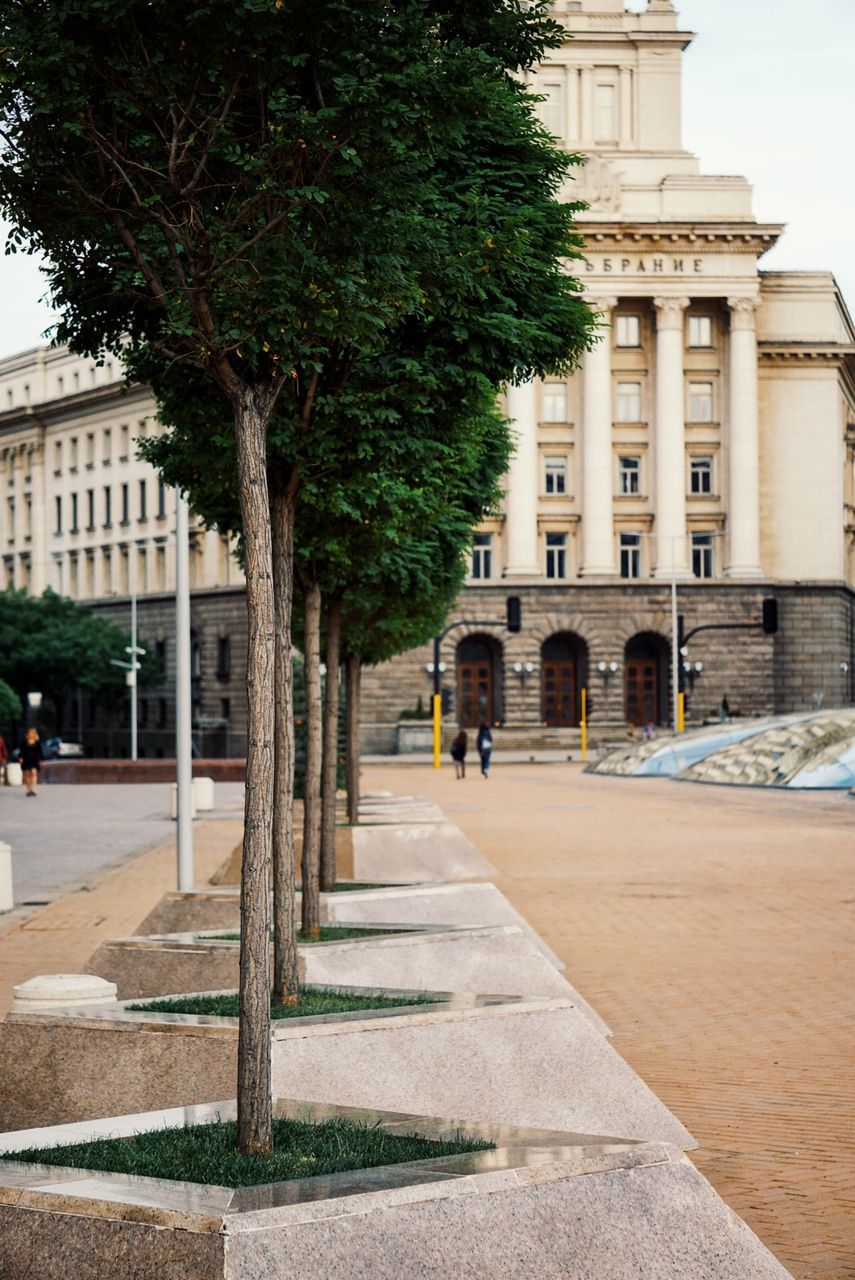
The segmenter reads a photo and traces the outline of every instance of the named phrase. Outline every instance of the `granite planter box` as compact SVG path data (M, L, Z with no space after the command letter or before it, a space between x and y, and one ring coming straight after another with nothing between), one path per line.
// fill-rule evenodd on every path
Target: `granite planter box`
M500 924L518 924L559 970L565 966L493 883L483 881L355 888L320 895L320 910L322 923L392 922L413 925L462 925L470 927ZM138 936L201 930L236 929L240 923L240 886L206 886L185 892L174 891L165 895L135 932ZM346 881L349 886L360 882Z
M410 992L392 993L401 995L401 1007L275 1021L272 1030L273 1083L276 1093L291 1091L308 1100L430 1114L441 1109L479 1121L608 1132L690 1148L695 1141L569 999L529 999L436 993L436 1004L404 1007ZM10 1014L4 1024L0 1066L0 1129L62 1123L160 1107L211 1102L235 1087L238 1019L136 1011L114 1005Z
M407 816L402 812L376 815L376 821L360 812L360 825L351 828L354 878L378 882L405 882L414 883L492 878L496 870L455 824L447 821L438 809L436 817L428 821L417 816Z
M487 990L495 994L561 996L570 997L582 1008L602 1033L608 1034L608 1027L567 982L519 925L472 928L402 926L393 933L381 932L393 928L391 922L375 927L375 937L300 945L301 979L314 985L347 985L470 992ZM235 940L192 933L112 939L102 944L87 964L86 971L116 983L119 999L160 996L172 992L232 990L238 986L239 943Z
M124 1280L131 1276L194 1280L304 1280L369 1276L376 1280L399 1280L403 1277L492 1277L634 1280L643 1275L670 1280L780 1280L788 1274L679 1151L660 1143L637 1144L618 1138L462 1123L469 1134L495 1142L495 1150L236 1190L11 1161L0 1161L0 1246L5 1280ZM0 1149L13 1152L34 1145L62 1145L109 1133L114 1136L233 1114L232 1103L0 1136ZM349 1113L393 1131L437 1138L458 1132L461 1121L369 1112ZM277 1112L319 1118L341 1109L279 1101Z

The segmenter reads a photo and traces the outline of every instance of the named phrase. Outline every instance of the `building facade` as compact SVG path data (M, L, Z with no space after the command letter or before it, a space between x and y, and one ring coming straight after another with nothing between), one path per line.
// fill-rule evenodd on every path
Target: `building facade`
M509 388L505 406L518 440L501 513L475 531L469 576L441 655L455 723L496 725L499 743L572 743L577 736L584 688L592 733L621 734L627 723L667 722L671 715L671 584L687 628L756 623L767 597L778 601L779 630L773 637L755 629L704 631L683 655L690 720L715 712L725 697L730 710L747 714L849 704L855 685L855 331L833 276L827 273L764 271L762 260L784 229L754 219L751 188L742 177L704 175L681 139L681 60L694 36L682 30L672 0L650 0L642 13L627 13L619 0L559 0L554 9L569 38L531 77L544 122L562 146L588 157L563 194L589 205L578 221L586 243L585 260L571 265L601 317L601 337L573 376ZM140 637L162 656L163 685L142 694L140 744L147 754L170 754L172 744L174 504L151 468L135 458L134 439L159 429L147 391L122 392L118 369L81 362L62 350L39 350L0 362L0 581L37 592L50 585L127 624L131 590L140 596ZM226 540L196 528L192 535L194 734L204 753L241 752L245 743L243 582ZM396 750L399 714L430 698L432 650L429 645L366 673L363 682L364 747ZM92 751L122 754L122 730L100 725L94 708L83 735ZM501 626L509 594L522 600L523 629L512 636Z
M690 41L670 0L650 0L644 13L626 13L620 0L562 0L554 8L569 38L531 77L544 122L562 145L589 158L564 193L589 205L578 221L586 244L585 261L573 264L601 318L602 336L574 376L509 388L506 407L518 438L502 513L476 531L470 576L441 654L457 722L492 721L506 742L573 741L585 688L592 731L620 732L626 724L670 719L671 582L687 628L758 621L764 597L777 599L780 627L774 638L757 629L699 634L684 657L690 718L715 712L724 697L732 711L755 713L852 702L855 559L855 334L842 297L830 273L764 272L760 261L784 230L753 218L751 189L743 177L706 176L681 141L681 61ZM398 712L430 697L432 652L427 647L365 675L364 690L368 743L379 750L393 748ZM510 636L500 624L508 594L522 600L523 630Z

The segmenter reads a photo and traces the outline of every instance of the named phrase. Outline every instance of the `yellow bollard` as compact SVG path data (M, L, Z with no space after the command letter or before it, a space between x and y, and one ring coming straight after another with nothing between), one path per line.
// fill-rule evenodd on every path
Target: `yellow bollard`
M433 767L438 770L441 765L442 731L442 704L441 694L435 693L433 698Z
M587 691L584 687L581 691L581 718L580 722L581 738L581 758L584 763L587 759L587 749L588 745L587 732Z
M678 692L678 708L677 727L678 733L682 734L685 729L685 692Z

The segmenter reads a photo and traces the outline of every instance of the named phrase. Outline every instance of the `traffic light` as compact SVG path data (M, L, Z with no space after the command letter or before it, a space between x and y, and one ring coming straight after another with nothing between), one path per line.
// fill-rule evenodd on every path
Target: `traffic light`
M507 630L512 633L519 633L521 630L521 601L519 597L515 596L507 597Z
M444 687L441 691L441 709L443 716L451 716L453 712L453 693L450 688Z
M762 629L765 635L773 635L777 633L778 627L777 599L773 598L765 598L762 602Z

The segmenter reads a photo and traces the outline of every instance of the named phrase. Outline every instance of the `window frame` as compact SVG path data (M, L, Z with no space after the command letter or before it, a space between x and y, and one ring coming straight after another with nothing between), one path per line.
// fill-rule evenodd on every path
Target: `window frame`
M691 379L687 384L686 422L695 425L709 424L716 421L715 414L716 401L715 396L715 383L709 379L699 380ZM709 409L708 416L698 416L693 404L698 398L697 388L709 388Z
M476 532L473 537L470 566L470 579L477 581L487 581L492 579L493 534L489 532Z
M642 464L641 456L636 454L620 453L618 457L618 496L625 497L640 497L642 492L641 486ZM635 465L626 468L623 463L630 463ZM630 482L634 479L635 487L633 488Z
M541 403L541 422L545 424L556 425L566 424L568 420L568 406L567 383L560 381L555 382L546 382L542 384ZM561 403L560 416L554 416L546 410L550 399L556 399L560 398Z
M568 536L565 532L557 531L547 531L544 538L545 556L545 575L548 580L555 581L567 580L567 566Z
M698 454L689 456L689 495L696 497L708 497L713 495L715 491L714 480L714 457L710 454ZM703 480L706 479L708 488L703 487ZM698 487L694 487L697 479Z
M543 454L543 495L549 497L566 497L568 492L568 459L566 454ZM554 486L550 489L550 483ZM556 465L550 466L551 463Z
M629 531L621 531L619 535L619 574L621 579L625 581L638 581L642 576L641 551L642 538L640 533ZM628 539L635 539L631 544ZM630 571L634 566L635 572Z
M713 329L713 318L711 314L690 314L687 319L687 348L692 349L709 349L714 346ZM694 341L692 331L695 326L700 328L704 324L707 328L706 334L708 341Z
M617 381L615 392L615 422L624 425L642 423L643 397L643 387L640 381L634 380L632 381ZM632 404L637 406L637 412L632 416L625 415L622 403L629 399L630 393L625 389L633 387L632 398Z
M615 318L615 347L623 349L639 349L641 345L641 316L637 313L618 314ZM635 331L635 341L622 341L621 332L622 326L627 326L634 321Z
M699 580L709 580L715 578L716 574L715 553L715 535L706 529L705 531L693 531L690 536L692 567L692 576ZM708 568L709 572L703 571L699 572L698 568Z

